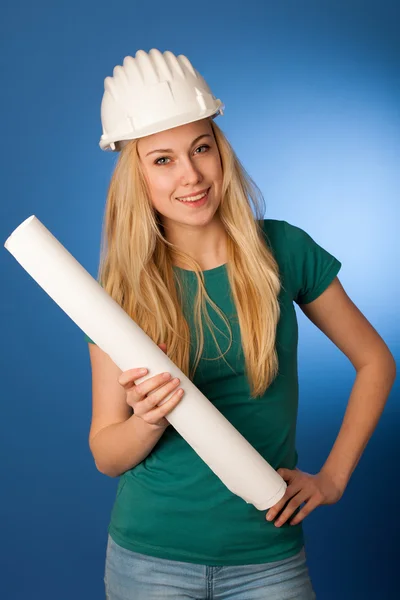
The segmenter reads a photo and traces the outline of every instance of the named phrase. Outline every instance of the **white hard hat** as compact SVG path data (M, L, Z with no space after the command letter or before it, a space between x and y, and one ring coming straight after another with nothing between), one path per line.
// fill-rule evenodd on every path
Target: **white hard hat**
M194 68L186 56L182 55L176 57L170 50L163 53L156 49L151 49L148 54L142 50L137 51L134 58L130 56L124 57L123 66L117 65L113 71L113 77L106 77L104 81L104 93L101 105L101 117L103 132L99 144L102 150L118 151L121 145L115 143L135 139L209 117L215 118L218 114L223 114L224 106L220 100L215 98L204 79Z

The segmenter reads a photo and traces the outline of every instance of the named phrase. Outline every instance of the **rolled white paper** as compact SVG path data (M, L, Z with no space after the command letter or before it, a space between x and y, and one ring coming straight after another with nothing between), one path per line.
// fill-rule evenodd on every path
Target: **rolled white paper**
M239 496L247 503L251 503L259 510L265 510L276 504L283 496L287 487L284 480L153 341L33 214L20 224L9 237L4 246L33 278L62 309L115 363L123 371L144 365L150 370L140 381L166 371L179 378L185 393L181 401L166 418L231 492ZM159 405L171 398L173 391Z

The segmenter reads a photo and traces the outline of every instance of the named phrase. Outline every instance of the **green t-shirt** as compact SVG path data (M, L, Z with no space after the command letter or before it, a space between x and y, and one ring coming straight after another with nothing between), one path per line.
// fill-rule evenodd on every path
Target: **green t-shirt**
M214 566L223 565L257 564L285 559L299 552L304 543L302 523L291 527L288 523L278 528L265 520L266 511L260 511L229 490L171 425L167 429L149 455L137 466L121 475L108 529L109 533L116 543L129 550L160 558ZM282 287L279 297L281 315L278 323L276 342L279 361L279 374L262 398L251 399L250 388L244 372L244 360L236 311L232 299L225 265L204 271L206 289L212 299L228 318L232 329L233 343L225 358L235 372L221 359L209 362L202 359L217 357L219 352L207 327L204 328L205 346L193 382L209 400L275 469L282 467L294 470L298 459L295 441L298 406L298 376L297 363L298 325L293 300L300 305L313 301L326 289L340 270L341 263L311 238L305 231L282 220L265 219L262 223L266 238L280 268ZM192 301L198 285L193 272L174 267L179 276L186 282L189 293L183 304L183 310L194 337ZM207 305L210 316L222 333L214 332L222 351L229 346L229 335L224 323L211 307Z

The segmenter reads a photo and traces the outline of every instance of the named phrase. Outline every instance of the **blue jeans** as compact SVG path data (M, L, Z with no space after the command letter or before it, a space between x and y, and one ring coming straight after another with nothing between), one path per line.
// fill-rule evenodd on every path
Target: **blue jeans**
M125 549L118 545L108 535L105 575L106 600L282 600L315 600L316 596L313 590L306 563L306 557L304 548L295 556L279 561L260 564L233 566L209 566L152 557Z

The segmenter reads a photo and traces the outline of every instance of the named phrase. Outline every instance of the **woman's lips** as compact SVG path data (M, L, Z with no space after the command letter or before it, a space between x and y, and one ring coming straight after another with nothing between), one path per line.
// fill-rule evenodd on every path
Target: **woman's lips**
M179 203L188 207L193 207L191 208L199 207L203 206L207 201L208 200L210 188L209 188L205 196L202 198L196 201L189 201L177 200Z

